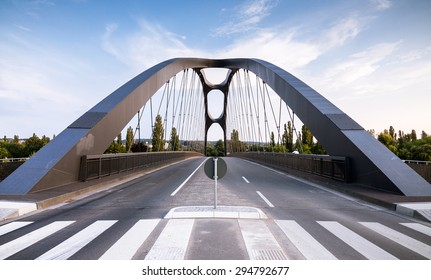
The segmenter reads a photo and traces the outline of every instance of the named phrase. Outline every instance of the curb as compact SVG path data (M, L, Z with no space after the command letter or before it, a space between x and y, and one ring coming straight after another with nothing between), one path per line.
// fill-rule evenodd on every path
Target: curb
M176 219L199 218L220 218L243 219L267 219L267 216L259 209L254 207L236 206L218 206L215 210L213 206L185 206L183 207L177 207L172 209L165 215L164 219Z

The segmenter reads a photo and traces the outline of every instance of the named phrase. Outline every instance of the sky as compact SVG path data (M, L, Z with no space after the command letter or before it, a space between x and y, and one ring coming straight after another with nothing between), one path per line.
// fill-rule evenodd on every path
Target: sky
M141 72L158 63L174 57L230 58L237 57L264 59L288 71L312 87L365 128L380 132L392 125L397 130L431 133L431 0L326 0L322 1L272 0L222 0L214 1L190 0L186 1L166 0L151 1L53 0L0 0L0 135L12 138L15 134L25 139L33 134L51 136L56 135L109 94Z

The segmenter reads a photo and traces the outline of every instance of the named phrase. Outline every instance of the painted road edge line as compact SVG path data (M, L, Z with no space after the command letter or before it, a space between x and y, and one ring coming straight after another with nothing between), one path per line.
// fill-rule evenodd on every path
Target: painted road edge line
M275 207L260 191L256 191L257 194L265 201L268 206L272 208Z
M190 175L174 192L169 196L175 196L177 192L179 192L181 189L188 181L197 171L206 161L208 158L204 160Z

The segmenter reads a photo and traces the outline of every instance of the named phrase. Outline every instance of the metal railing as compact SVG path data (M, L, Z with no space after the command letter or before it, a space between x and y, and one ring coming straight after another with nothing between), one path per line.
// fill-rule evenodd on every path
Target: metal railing
M426 180L431 183L431 161L424 161L408 160L404 160L404 162L414 170L421 176Z
M202 154L195 152L148 152L144 153L126 153L114 154L92 155L81 156L79 180L84 181L101 178L107 176L133 170L140 169L152 166L166 164L170 162L173 162L196 156L202 156Z
M242 153L234 153L233 156L244 158L261 163L265 165L285 170L288 169L293 169L310 173L346 182L350 181L349 171L350 166L348 157L320 155L298 154L263 152L246 152Z

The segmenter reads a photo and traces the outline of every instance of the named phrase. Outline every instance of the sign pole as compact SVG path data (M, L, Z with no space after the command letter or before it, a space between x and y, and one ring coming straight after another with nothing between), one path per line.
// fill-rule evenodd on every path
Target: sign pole
M216 158L213 158L214 162L214 209L217 209L217 181L218 177L217 170L217 162L218 158L214 157Z

